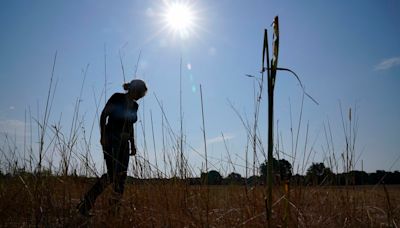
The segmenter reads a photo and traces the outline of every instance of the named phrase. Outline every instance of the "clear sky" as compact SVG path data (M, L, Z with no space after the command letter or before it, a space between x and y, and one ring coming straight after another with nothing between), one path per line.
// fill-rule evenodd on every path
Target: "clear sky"
M119 56L121 52L127 80L133 79L139 52L141 56L137 75L148 83L149 93L140 103L137 142L140 157L144 155L145 148L142 126L144 126L150 162L155 165L150 112L153 119L158 163L161 164L161 114L155 95L163 104L167 118L175 133L179 133L179 80L180 58L182 57L183 130L186 138L185 154L197 176L204 160L193 149L204 154L199 86L203 88L207 146L212 168L224 174L234 171L244 174L244 163L247 141L246 130L228 103L229 99L243 117L251 123L253 119L255 79L249 78L244 74L260 75L263 34L264 27L270 30L273 18L279 14L280 26L280 47L279 66L290 68L298 73L307 91L319 102L318 106L305 98L298 146L294 167L296 172L301 172L305 145L307 153L314 144L310 157L312 161L328 163L327 146L324 130L330 123L335 154L339 161L345 145L340 108L340 102L346 119L350 107L358 120L355 168L360 170L362 159L365 171L400 170L399 154L400 108L400 2L392 0L378 1L181 1L189 7L192 19L183 35L169 26L165 16L168 6L174 1L121 1L116 2L87 0L83 1L0 1L0 117L1 145L4 152L0 156L3 163L13 155L7 149L6 133L18 146L16 157L22 162L24 138L30 138L29 126L25 129L25 114L32 117L34 151L38 147L35 119L39 115L42 120L49 86L54 53L58 52L54 79L58 80L49 124L61 123L65 135L69 134L75 102L79 95L83 80L82 70L89 64L79 111L85 128L89 130L94 120L95 125L91 153L98 168L102 165L95 100L100 101L100 112L104 104L104 56L106 52L107 98L115 92L122 92L123 79ZM279 122L280 151L292 156L290 126L290 108L292 112L294 133L297 132L302 92L295 78L281 71L277 77L275 96L275 120ZM266 92L261 103L259 128L260 136L266 149L267 109ZM45 161L59 159L58 153L47 152ZM258 150L258 163L264 160L264 154ZM172 154L172 142L168 142L167 153ZM46 143L50 143L52 133L49 129ZM307 121L309 125L307 144L305 140ZM292 158L280 153L280 156L292 162ZM248 160L252 163L253 158L250 151ZM74 162L79 162L79 158L73 155ZM76 152L82 151L81 146L77 146ZM222 133L225 137L226 148L222 139ZM79 141L84 136L80 130ZM238 165L232 167L229 160Z

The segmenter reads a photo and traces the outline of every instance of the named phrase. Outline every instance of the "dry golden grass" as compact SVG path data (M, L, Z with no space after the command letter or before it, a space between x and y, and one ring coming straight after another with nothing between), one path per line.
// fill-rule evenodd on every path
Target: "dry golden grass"
M51 227L77 227L82 226L105 227L259 227L266 226L265 202L264 198L265 190L263 186L254 187L247 189L243 186L230 185L226 186L191 186L180 183L127 184L119 213L113 215L109 209L108 199L111 193L110 187L98 199L93 211L94 216L88 218L80 217L74 208L83 194L93 183L84 178L62 177L42 177L38 178L28 177L14 177L0 180L0 216L1 226L10 227L25 227L30 226ZM396 227L400 219L400 186L387 186L387 194L382 186L331 187L323 186L314 187L292 187L288 202L282 187L275 187L274 195L272 223L274 226L303 227Z

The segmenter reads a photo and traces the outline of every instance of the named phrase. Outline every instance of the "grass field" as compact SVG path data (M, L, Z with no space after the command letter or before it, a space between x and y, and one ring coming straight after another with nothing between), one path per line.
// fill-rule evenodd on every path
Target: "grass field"
M266 226L266 213L265 190L264 186L248 187L235 185L213 186L193 186L178 182L162 183L127 184L119 213L115 215L109 210L108 200L112 191L109 187L104 194L99 197L94 208L92 217L84 218L77 214L75 207L83 193L89 188L93 181L85 178L69 177L55 177L51 176L31 177L15 176L8 178L3 178L0 183L0 219L2 227L77 227L81 226L106 227L258 227ZM400 186L381 186L360 186L338 187L322 186L306 187L302 186L291 187L287 194L282 186L275 187L274 192L272 224L276 227L397 227L400 221Z

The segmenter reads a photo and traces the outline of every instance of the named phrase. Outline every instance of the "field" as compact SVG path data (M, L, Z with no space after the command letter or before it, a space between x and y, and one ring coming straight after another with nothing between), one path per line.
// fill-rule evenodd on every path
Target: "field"
M83 193L89 188L94 181L86 178L45 176L37 177L21 175L2 179L0 183L0 219L2 227L77 227L82 226L105 227L266 227L266 211L265 190L264 186L247 187L236 185L210 186L190 185L177 181L173 181L162 183L127 184L119 213L113 214L109 207L108 200L112 191L109 187L104 194L99 197L94 208L92 217L86 218L77 214L75 207ZM286 192L282 186L276 186L274 190L272 221L273 227L397 227L400 221L400 186L377 186L360 186L338 187L322 186L306 187L302 186L291 187Z

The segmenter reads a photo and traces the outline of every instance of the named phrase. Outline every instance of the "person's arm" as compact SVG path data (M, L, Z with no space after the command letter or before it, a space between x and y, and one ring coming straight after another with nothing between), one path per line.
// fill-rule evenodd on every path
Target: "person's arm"
M108 113L106 111L106 107L105 107L102 112L101 114L100 121L100 136L101 134L100 142L103 147L106 145L105 136L104 138L105 133L105 129L106 119L108 115Z
M100 142L103 147L107 145L105 134L105 130L107 118L110 114L112 110L113 105L113 101L115 96L113 95L107 102L101 114L100 119L100 131L101 137Z
M136 155L136 147L134 137L134 131L133 124L130 124L130 128L129 132L130 134L129 138L131 149L130 155Z
M133 110L133 119L129 126L130 127L129 130L130 135L129 139L131 147L131 151L130 155L136 155L137 150L135 142L134 133L134 128L133 126L135 122L136 124L137 119L137 115L138 105L135 101L134 103Z

